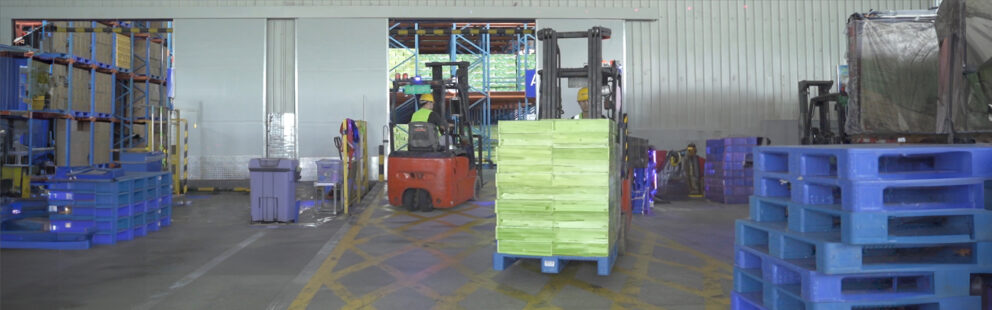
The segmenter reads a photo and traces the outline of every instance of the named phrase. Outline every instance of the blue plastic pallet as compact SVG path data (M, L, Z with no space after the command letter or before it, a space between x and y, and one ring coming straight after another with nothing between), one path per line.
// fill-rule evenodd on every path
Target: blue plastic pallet
M757 222L787 224L790 231L822 235L829 239L838 239L847 244L928 244L992 241L992 227L986 223L992 223L992 211L981 209L914 210L908 211L856 212L841 210L835 206L823 205L804 205L781 199L753 196L751 200L750 218Z
M975 177L961 178L856 181L808 177L795 177L755 172L754 195L777 198L789 198L795 203L821 205L840 205L844 210L857 211L905 210L984 208L986 183L987 179Z
M91 245L90 237L93 232L77 233L56 233L40 231L2 231L0 234L0 248L7 249L39 249L62 250L76 250L89 249Z
M81 233L89 231L94 231L98 233L107 232L115 232L130 228L132 224L131 217L124 217L113 219L100 219L81 217L58 218L54 217L49 220L50 224L50 230L54 232Z
M597 275L606 276L610 274L617 257L617 249L614 247L610 256L606 257L589 257L567 256L535 256L493 253L493 269L500 272L520 259L539 259L541 264L541 269L543 273L548 273L555 274L559 273L566 263L570 261L591 261L597 263Z
M992 177L992 147L972 145L915 145L911 146L893 145L826 145L824 146L767 146L756 148L754 158L756 170L763 172L770 172L786 174L793 176L820 177L856 180L891 180L978 177Z
M20 199L0 205L0 222L4 222L32 217L46 216L48 213L48 205L46 200L42 199Z
M835 274L869 272L896 272L926 269L935 270L958 269L962 267L992 267L992 242L975 242L944 244L909 244L855 245L842 243L839 237L830 236L814 233L804 233L788 231L785 223L761 223L748 220L737 220L736 225L736 245L764 253L804 268L827 274Z
M777 291L773 291L765 296L759 294L731 292L731 310L881 310L904 309L933 310L952 310L981 309L981 296L966 296L942 298L925 298L898 300L864 301L860 302L819 303L805 302L791 298L785 294L781 294ZM762 298L768 300L767 304Z
M735 288L743 288L760 281L765 289L772 288L780 288L800 299L817 302L842 302L876 300L885 300L916 297L948 297L969 295L971 288L971 274L989 273L992 268L964 268L956 270L945 270L935 271L923 269L918 271L829 275L806 269L760 252L736 246L735 269Z

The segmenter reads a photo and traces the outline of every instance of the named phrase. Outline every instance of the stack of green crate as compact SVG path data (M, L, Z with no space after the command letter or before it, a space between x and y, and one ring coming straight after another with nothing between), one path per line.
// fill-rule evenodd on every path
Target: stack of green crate
M505 254L543 256L573 256L602 257L610 255L619 225L619 150L617 146L615 125L611 120L603 119L578 120L502 121L498 129L499 139L496 182L498 195L496 203L498 252Z

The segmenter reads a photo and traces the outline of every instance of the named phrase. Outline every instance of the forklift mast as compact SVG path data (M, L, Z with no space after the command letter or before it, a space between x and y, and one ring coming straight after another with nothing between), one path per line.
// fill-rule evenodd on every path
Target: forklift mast
M590 119L603 118L601 113L605 108L609 113L608 117L620 124L623 120L623 116L620 102L621 78L621 71L616 61L611 61L608 66L603 66L602 41L611 37L611 29L603 27L594 27L586 31L568 32L560 32L547 28L538 31L537 39L544 42L542 49L542 69L539 73L541 83L540 88L539 119L560 119L563 113L561 94L561 78L586 78L589 92L590 106L583 118ZM561 68L561 53L558 43L559 39L577 39L586 38L588 42L588 52L587 65L582 68Z

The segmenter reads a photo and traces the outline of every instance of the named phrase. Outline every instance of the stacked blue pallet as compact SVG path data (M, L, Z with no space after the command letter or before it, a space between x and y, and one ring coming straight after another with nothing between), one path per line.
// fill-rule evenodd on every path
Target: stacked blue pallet
M171 224L171 178L168 172L125 172L121 169L90 169L88 174L72 173L48 182L49 196L50 232L72 232L93 231L92 244L113 244L144 236Z
M818 147L761 147L755 149L755 190L750 202L750 219L736 222L736 254L731 309L868 309L905 307L915 309L980 309L981 296L970 296L971 275L992 272L992 216L986 192L992 190L992 147L960 146L822 146Z
M758 143L758 137L730 137L726 138L707 140L706 151L706 161L704 169L704 178L705 188L704 195L708 200L724 203L746 203L753 190L753 170L749 164L752 150Z

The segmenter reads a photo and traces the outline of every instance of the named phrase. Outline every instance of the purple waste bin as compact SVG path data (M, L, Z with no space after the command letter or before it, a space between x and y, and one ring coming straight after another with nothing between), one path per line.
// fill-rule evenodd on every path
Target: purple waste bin
M252 222L296 222L298 218L298 208L295 198L295 183L299 178L298 161L294 159L276 158L258 158L250 160L249 170L250 174L251 208Z

